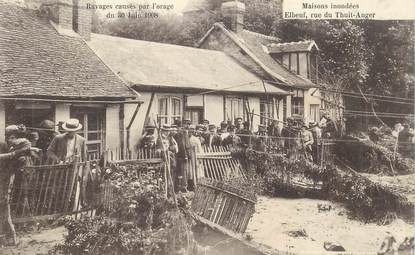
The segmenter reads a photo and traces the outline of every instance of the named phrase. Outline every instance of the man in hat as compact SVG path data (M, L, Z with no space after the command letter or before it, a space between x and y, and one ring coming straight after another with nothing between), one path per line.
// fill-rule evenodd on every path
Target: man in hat
M236 129L235 131L236 133L240 132L243 128L243 119L240 117L235 118L235 122L234 120Z
M175 184L175 190L185 192L187 191L187 174L189 167L189 161L191 154L191 147L189 139L189 128L191 123L190 119L185 119L182 123L182 129L178 130L178 131L174 137L177 143L178 147L178 151L176 154L177 170L175 176L176 181Z
M85 139L81 136L75 133L82 129L82 125L78 119L72 118L65 122L62 126L63 130L67 133L56 135L47 149L48 164L60 164L72 161L75 156L80 156L81 161L86 161L86 146Z
M218 133L220 136L222 143L229 135L229 126L227 122L226 121L222 121L220 124L220 131L219 129Z
M210 147L215 146L220 146L222 141L220 135L217 134L217 129L215 124L209 124L209 129L207 141L207 145Z
M39 129L38 134L39 132L39 138L36 145L38 148L42 150L43 154L42 162L46 162L47 157L46 152L51 142L55 136L59 134L59 133L55 131L55 123L49 120L43 120L39 125Z
M241 143L243 146L247 147L250 145L251 139L251 138L253 134L249 128L249 122L247 121L246 120L243 124L243 129L240 130L235 133L240 137Z
M218 129L218 134L227 133L228 125L229 124L225 121L222 121L220 124L219 131Z
M210 123L209 120L205 119L202 121L202 125L205 126L206 130L207 130Z
M162 148L162 147L165 151L169 151L173 153L177 153L178 150L177 143L170 132L171 132L172 129L170 125L166 124L165 124L160 128L161 136L161 140L162 141L158 140L158 145L159 149L161 144Z
M196 136L197 130L195 126L194 125L190 125L189 130L189 140L191 147L189 159L189 166L187 175L188 181L188 189L192 191L194 190L196 178L201 177L200 172L198 176L197 170L196 157L196 153L200 153L204 150L202 150L202 146L200 138Z
M240 137L235 134L236 128L234 125L230 125L228 128L228 132L229 132L227 137L226 138L222 140L222 146L235 146L240 144L241 142Z
M154 124L149 124L144 127L145 131L142 138L140 142L139 148L146 149L150 149L154 148L156 143L155 128Z
M194 133L194 136L198 138L200 141L201 145L204 145L208 139L207 128L206 126L202 124L198 124L197 126L196 124L196 129Z

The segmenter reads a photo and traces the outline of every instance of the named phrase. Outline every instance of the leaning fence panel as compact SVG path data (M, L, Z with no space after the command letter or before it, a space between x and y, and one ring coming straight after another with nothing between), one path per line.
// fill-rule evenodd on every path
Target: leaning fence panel
M255 210L256 198L253 192L243 190L230 184L220 181L208 179L201 179L198 184L191 208L194 216L206 223L220 226L237 233L241 233L245 232L247 226Z
M25 167L15 175L15 179L11 195L11 201L12 215L16 222L21 221L25 221L33 217L48 215L64 214L72 210L75 201L74 197L74 193L78 168L78 164L75 162L70 164L54 165L32 166Z

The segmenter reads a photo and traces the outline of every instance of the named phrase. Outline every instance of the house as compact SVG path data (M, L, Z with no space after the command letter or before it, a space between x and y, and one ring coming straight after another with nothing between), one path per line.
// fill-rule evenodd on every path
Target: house
M129 39L105 35L92 34L89 45L94 51L107 65L124 79L134 89L140 94L144 102L138 113L137 122L133 124L133 129L137 132L131 138L136 140L140 138L146 119L158 120L160 124L167 123L171 124L175 119L188 118L195 124L200 123L204 118L217 125L225 120L233 121L237 117L246 117L248 112L253 112L252 124L255 129L266 118L283 119L283 100L290 93L263 80L255 74L246 69L234 59L223 52L218 51Z
M106 149L125 147L128 125L132 120L135 107L141 103L137 98L137 94L123 82L89 47L91 19L90 12L85 9L80 1L64 1L51 1L38 5L36 9L19 6L15 4L0 2L0 141L5 141L4 133L6 125L22 123L31 128L36 128L42 120L47 119L55 122L64 121L71 117L78 118L83 125L83 130L79 133L86 138L88 153L99 153Z
M244 21L245 5L239 1L223 2L220 8L223 18L224 23L216 23L205 35L200 41L198 45L199 48L222 51L236 60L242 66L262 79L275 86L291 92L284 100L285 116L298 115L309 121L318 121L320 117L321 99L318 82L318 69L317 56L319 49L314 41L306 41L285 43L281 43L278 38L261 34L244 29ZM193 13L198 12L197 6L203 6L203 1L199 1L187 8L185 15L193 15Z

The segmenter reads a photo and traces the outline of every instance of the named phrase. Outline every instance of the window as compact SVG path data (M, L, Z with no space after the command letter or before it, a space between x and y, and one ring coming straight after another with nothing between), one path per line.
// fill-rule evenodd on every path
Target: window
M292 104L292 112L293 116L294 114L299 115L303 115L304 111L304 102L302 97L293 97L291 102Z
M273 100L271 99L262 99L260 102L260 123L267 126L271 123L274 116L274 107Z
M19 124L23 124L27 127L38 127L42 120L49 120L54 121L54 115L55 109L53 105L49 103L34 102L22 101L5 101L6 113L6 125Z
M171 124L173 123L175 119L181 119L182 117L182 101L180 98L174 97L163 97L158 100L158 121L161 125L164 124Z
M203 119L203 108L199 108L193 107L195 108L187 108L184 113L184 115L186 119L190 119L191 123L192 124L196 125L201 123Z
M243 99L235 97L226 97L225 100L225 119L228 120L232 121L234 124L234 120L239 117L243 118L245 121L245 111L243 103Z

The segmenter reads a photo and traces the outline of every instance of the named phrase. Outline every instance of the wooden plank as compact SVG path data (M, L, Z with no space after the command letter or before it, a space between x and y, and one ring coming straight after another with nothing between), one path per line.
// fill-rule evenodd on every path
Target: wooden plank
M52 173L52 169L48 169L48 177L45 189L45 192L43 201L42 206L40 212L42 214L46 213L44 212L46 208L45 209L47 201L47 200L49 193L50 188L49 187Z
M74 174L70 180L70 181L68 189L67 197L65 197L64 211L67 212L69 208L72 196L72 194L75 184L75 182L78 176L79 167L78 164L78 159L77 157L73 163L73 167L69 171Z
M41 200L42 192L44 189L46 176L45 171L42 171L42 175L41 180L42 178L39 188L39 192L37 200L36 205L34 212L34 214L38 215L39 205L41 204Z

